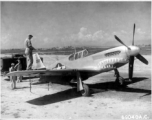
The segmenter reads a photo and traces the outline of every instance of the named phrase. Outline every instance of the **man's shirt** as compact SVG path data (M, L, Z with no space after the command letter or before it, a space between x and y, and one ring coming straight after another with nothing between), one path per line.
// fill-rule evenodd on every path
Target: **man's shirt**
M30 39L26 39L25 41L25 45L26 49L25 50L25 54L29 54L33 52L32 51L34 48L33 47Z

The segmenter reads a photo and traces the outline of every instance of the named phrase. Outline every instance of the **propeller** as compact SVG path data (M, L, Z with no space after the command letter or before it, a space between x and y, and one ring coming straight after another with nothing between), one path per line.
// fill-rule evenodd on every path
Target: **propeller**
M134 56L131 56L129 60L129 69L128 74L129 72L129 79L131 80L133 76L133 72L134 62Z
M148 63L148 62L142 55L138 53L136 56L134 55L135 56L130 56L129 61L129 67L128 71L129 69L128 74L129 72L128 76L129 74L129 79L131 80L133 76L133 72L134 62L134 57L135 57L140 60L142 62L147 65ZM123 45L127 47L129 51L130 50L132 49L130 48L125 44L115 35L115 39ZM134 46L134 42L135 30L135 25L134 23L133 31L133 35L132 46ZM138 49L139 49L139 48L138 47Z
M125 46L130 50L132 50L126 45L115 35L115 39L119 42Z
M134 45L134 41L135 29L135 25L134 23L133 34L133 38L132 45Z
M129 70L128 68L129 72L128 70L129 76L129 80L132 80L133 74L134 60L134 56L131 56L129 59ZM133 36L132 45L134 45L134 41L135 29L135 23L134 25L133 32Z
M148 65L148 61L140 54L139 54L135 57L138 59L142 62L146 64L147 65Z

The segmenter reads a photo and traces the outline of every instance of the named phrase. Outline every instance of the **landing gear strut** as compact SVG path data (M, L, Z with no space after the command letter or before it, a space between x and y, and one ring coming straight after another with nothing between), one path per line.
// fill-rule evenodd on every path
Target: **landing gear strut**
M119 71L116 69L114 69L115 73L115 77L116 77L115 83L119 86L123 86L124 84L124 78L120 76Z
M88 85L87 85L83 83L79 72L77 72L77 91L80 91L83 97L84 96L89 96L90 94L89 88Z

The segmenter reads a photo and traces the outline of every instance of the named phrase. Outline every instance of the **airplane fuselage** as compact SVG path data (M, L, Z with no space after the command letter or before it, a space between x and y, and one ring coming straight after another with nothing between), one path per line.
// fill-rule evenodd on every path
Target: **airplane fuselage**
M137 55L139 52L139 48L135 46L129 46L129 50L127 47L123 46L118 46L120 47L117 47L110 49L94 54L87 56L81 57L79 56L83 56L80 51L71 55L68 57L64 59L57 61L56 62L53 66L52 68L54 68L58 63L62 64L64 69L75 69L79 71L83 71L88 70L86 71L88 72L83 72L83 76L87 78L101 73L110 71L120 67L128 63L129 61L130 56L135 55ZM63 69L60 66L56 69ZM89 73L88 71L89 69L90 71ZM72 59L70 58L73 57Z
M90 69L99 71L104 72L111 70L112 70L116 67L117 68L128 63L129 56L128 55L128 51L126 47L125 46L122 46L118 47L106 50L102 52L97 53L92 55L71 61L70 62L69 58L64 59L59 61L57 61L57 63L61 63L63 65L67 68L78 69Z

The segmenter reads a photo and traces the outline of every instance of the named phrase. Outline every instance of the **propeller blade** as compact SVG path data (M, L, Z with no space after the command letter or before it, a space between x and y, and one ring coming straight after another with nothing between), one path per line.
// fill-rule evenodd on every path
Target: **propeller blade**
M129 74L129 78L131 81L133 76L133 72L134 60L134 56L131 56L129 60L129 72L128 70Z
M133 34L133 38L132 45L134 45L134 41L135 29L135 25L134 23Z
M140 54L139 54L135 57L137 58L142 62L147 65L148 65L148 61Z
M114 35L116 40L125 46L130 50L131 50L128 46L123 43L116 35Z

